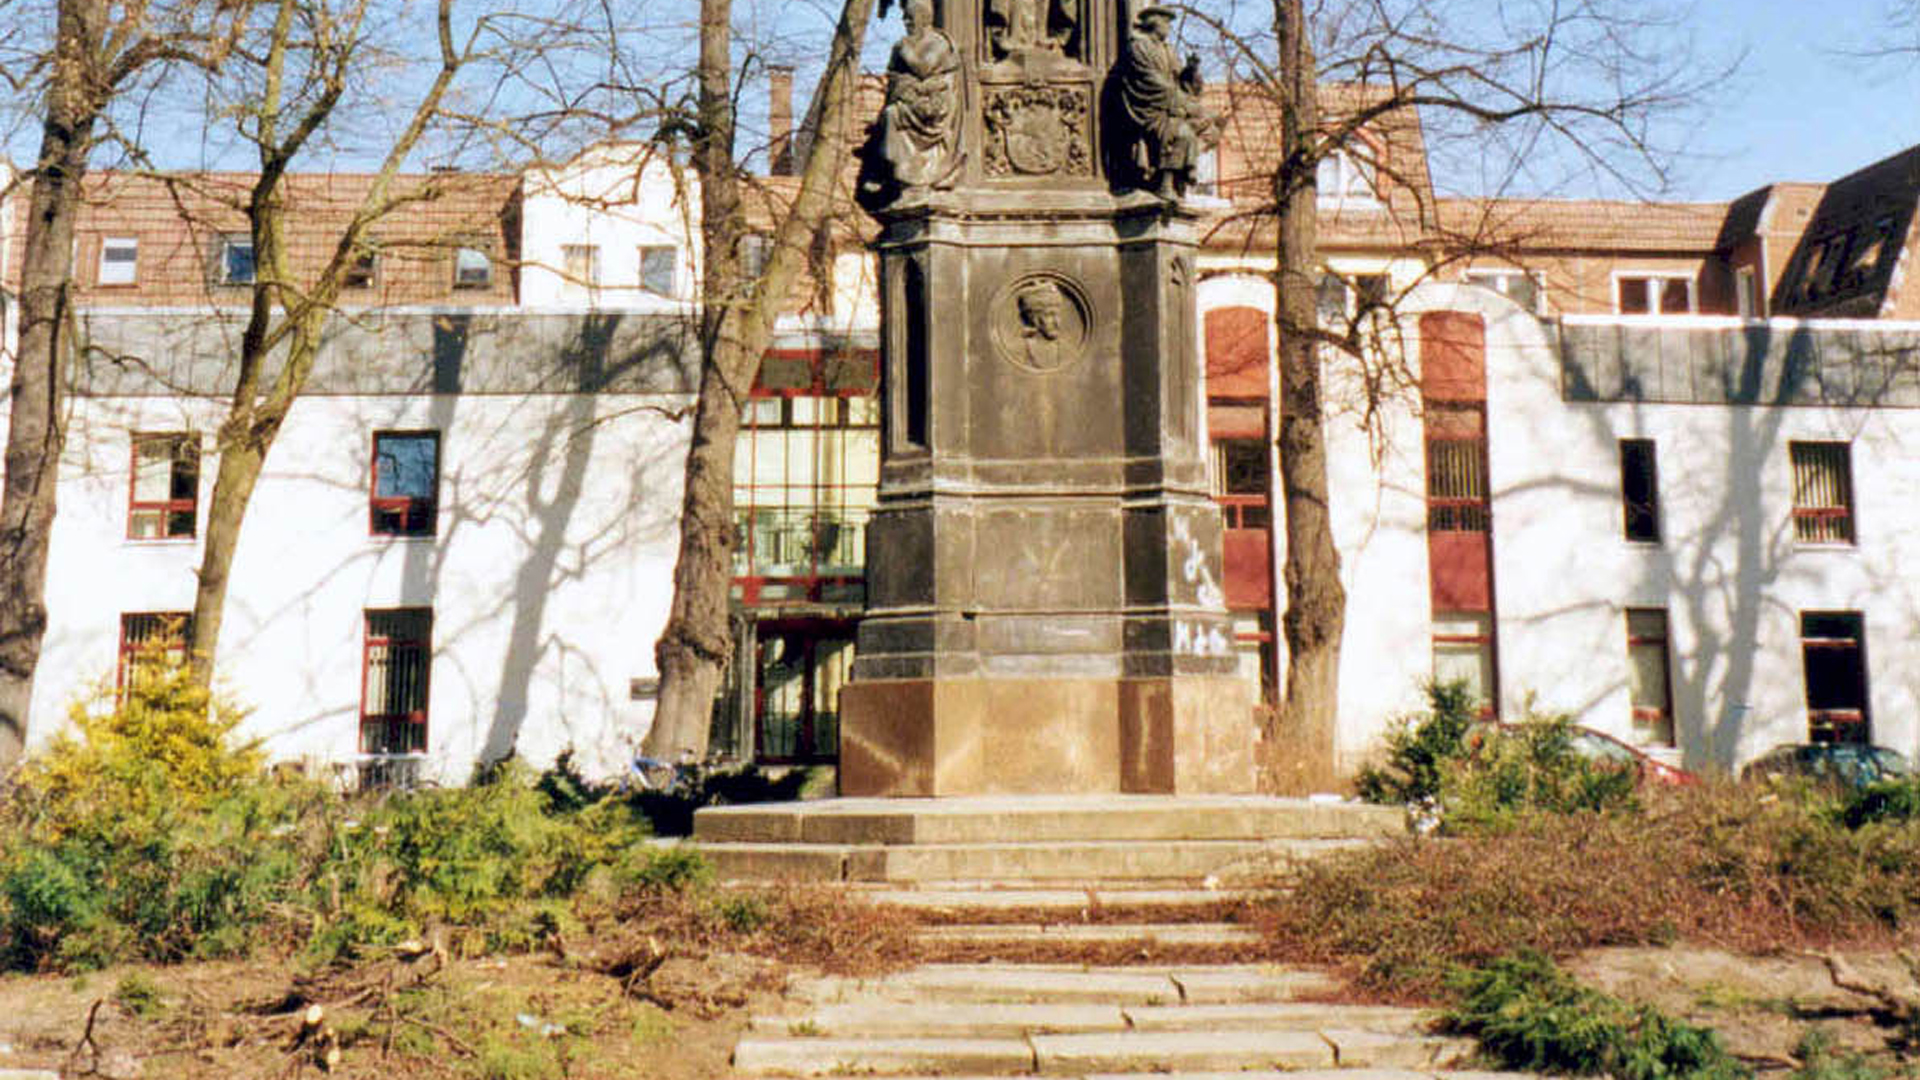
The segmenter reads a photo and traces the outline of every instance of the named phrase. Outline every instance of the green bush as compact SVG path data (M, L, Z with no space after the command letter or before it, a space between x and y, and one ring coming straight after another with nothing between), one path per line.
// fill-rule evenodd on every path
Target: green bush
M1521 817L1534 812L1567 813L1632 809L1637 776L1632 770L1589 761L1574 751L1569 717L1532 714L1511 728L1475 723L1479 702L1463 681L1428 685L1428 711L1396 722L1386 736L1387 752L1384 765L1365 768L1357 780L1358 792L1365 801L1387 804L1433 804L1449 833L1512 829Z
M1449 1029L1478 1038L1486 1052L1504 1068L1562 1075L1608 1075L1624 1080L1745 1080L1752 1072L1727 1053L1717 1033L1669 1017L1650 1007L1638 1007L1580 985L1540 953L1525 951L1493 960L1479 969L1458 969L1448 983L1460 1000L1444 1018Z
M1387 753L1385 766L1368 766L1359 774L1357 785L1360 796L1368 802L1397 805L1438 798L1442 793L1444 767L1464 759L1468 751L1466 738L1481 704L1464 681L1430 683L1427 687L1428 711L1395 721L1386 735Z
M1904 778L1880 781L1848 794L1840 811L1841 819L1849 829L1858 829L1866 825L1887 822L1908 822L1920 818L1920 778Z

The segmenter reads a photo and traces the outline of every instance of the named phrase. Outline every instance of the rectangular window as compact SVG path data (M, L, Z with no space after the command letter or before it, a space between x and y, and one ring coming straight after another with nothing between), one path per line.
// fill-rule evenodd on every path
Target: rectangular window
M1222 506L1225 528L1264 529L1270 527L1270 507L1271 475L1268 443L1263 439L1227 438L1213 440L1210 445L1209 472L1213 498Z
M1625 614L1628 658L1628 688L1635 741L1643 745L1675 746L1675 730L1671 705L1670 655L1667 612L1663 609L1628 609Z
M123 286L136 284L137 274L137 239L130 237L107 237L102 240L97 277L97 283L102 286Z
M370 532L377 536L433 536L436 530L439 432L382 432L374 435L370 513Z
M673 245L660 246L644 246L639 249L640 269L640 285L644 291L661 296L676 296L676 275L678 251Z
M1428 529L1437 532L1487 532L1491 528L1485 439L1481 437L1429 437L1426 444L1427 463Z
M1486 704L1483 711L1492 713L1497 707L1492 615L1482 612L1440 612L1434 614L1432 643L1433 677L1437 684L1464 680L1476 699Z
M189 433L134 434L127 538L139 540L190 539L196 535L199 464L199 436Z
M1316 201L1321 208L1378 208L1380 202L1375 183L1375 173L1373 165L1342 150L1328 152L1316 165Z
M189 612L150 612L122 614L115 685L122 690L160 671L185 664L187 658L187 642L191 633L192 620Z
M1870 733L1862 619L1858 612L1803 612L1801 618L1805 688L1808 710L1809 740L1815 742L1870 743Z
M344 288L371 288L376 284L377 278L378 257L376 253L370 250L360 252L353 256L345 271L342 281Z
M600 250L598 245L571 245L561 245L565 290L576 296L592 293L600 284Z
M1796 539L1804 543L1852 544L1855 538L1848 444L1843 442L1792 442L1789 447L1793 473L1793 516Z
M245 285L253 283L256 277L255 248L250 236L229 235L221 238L218 264L216 271L218 283L228 285Z
M1694 282L1690 275L1645 274L1616 277L1616 312L1623 314L1686 314L1694 311Z
M1629 541L1657 543L1661 540L1655 442L1647 439L1625 439L1619 441L1619 448L1624 537Z
M1543 309L1544 285L1540 276L1533 272L1507 269L1496 270L1474 269L1466 272L1465 279L1468 283L1492 290L1513 300L1527 311L1539 314Z
M487 250L478 246L460 246L455 249L453 287L457 289L483 289L491 286L493 270L492 260Z
M1741 267L1736 272L1735 289L1737 315L1747 318L1764 316L1764 303L1759 294L1757 275L1752 267Z
M359 749L362 754L397 754L426 752L432 615L431 608L382 609L364 612L364 677Z

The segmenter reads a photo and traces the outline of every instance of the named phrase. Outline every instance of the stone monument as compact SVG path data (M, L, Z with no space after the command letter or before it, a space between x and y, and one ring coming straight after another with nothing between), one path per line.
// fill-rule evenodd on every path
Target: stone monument
M867 614L860 625L853 681L841 694L841 794L911 796L1006 793L1251 792L1255 736L1248 685L1237 675L1221 584L1221 516L1208 495L1195 308L1196 214L1180 202L1197 156L1214 139L1218 121L1201 108L1196 60L1179 65L1167 40L1173 12L1114 0L910 0L888 70L886 103L861 153L860 200L881 224L883 446L878 506L868 527Z

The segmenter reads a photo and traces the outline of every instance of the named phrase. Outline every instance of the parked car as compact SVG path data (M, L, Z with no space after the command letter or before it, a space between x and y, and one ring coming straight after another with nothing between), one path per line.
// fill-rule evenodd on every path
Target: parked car
M1572 751L1588 761L1635 770L1640 783L1652 783L1669 786L1699 783L1698 775L1661 761L1641 749L1605 733L1584 726L1572 725L1567 728ZM1523 729L1518 724L1499 724L1492 726L1506 734L1517 734Z
M1811 743L1781 745L1746 765L1741 772L1742 779L1799 776L1842 787L1863 788L1882 780L1902 778L1912 775L1913 769L1907 758L1900 752L1884 747L1844 743Z

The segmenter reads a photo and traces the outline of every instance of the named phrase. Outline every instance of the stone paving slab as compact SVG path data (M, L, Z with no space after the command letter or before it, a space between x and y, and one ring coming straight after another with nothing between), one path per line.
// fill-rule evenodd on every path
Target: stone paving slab
M1301 1069L1333 1067L1336 1063L1331 1044L1312 1031L1243 1031L1189 1032L1133 1032L1113 1034L1037 1035L1031 1039L1041 1075L1059 1076L1101 1072L1159 1072L1189 1070Z
M1308 1002L1275 1003L1192 1004L1168 1006L1129 1006L1123 1011L1132 1029L1142 1031L1175 1031L1209 1028L1217 1030L1242 1030L1292 1027L1319 1031L1324 1028L1358 1029L1403 1034L1424 1033L1435 1014L1415 1009L1390 1006L1362 1006Z
M1166 944L1227 945L1256 943L1262 939L1260 932L1252 927L1220 923L1114 923L1108 924L1057 923L1049 924L966 925L926 927L916 931L915 936L923 941L1018 943L1043 942L1082 943L1114 943L1145 940Z
M869 1037L916 1035L935 1037L967 1036L1008 1038L1033 1033L1120 1031L1130 1026L1120 1006L1109 1004L940 1004L937 1008L909 1009L891 1001L824 1005L798 1016L756 1016L749 1025L754 1032L802 1036Z
M803 1002L829 1003L870 998L897 1001L939 1001L981 1003L1048 1002L1056 1003L1169 1004L1181 1001L1180 989L1165 972L1116 969L1088 970L1052 969L1012 965L1004 967L982 966L929 966L875 979L830 978L797 981L789 993Z
M900 1038L890 1039L855 1039L809 1038L763 1039L743 1038L734 1049L733 1070L737 1075L752 1077L806 1077L836 1075L896 1075L925 1071L941 1075L963 1070L997 1073L1032 1070L1034 1063L1034 1051L1025 1039Z
M1434 1036L1414 1036L1348 1028L1328 1028L1319 1032L1334 1048L1337 1064L1344 1068L1377 1068L1432 1069L1460 1064L1470 1059L1477 1049L1477 1042L1471 1039Z
M1217 968L1178 969L1170 975L1181 988L1181 1000L1189 1004L1209 1004L1280 1001L1336 992L1340 984L1331 976L1321 971L1243 966L1224 966Z
M1203 907L1229 902L1254 901L1279 895L1276 890L1238 889L1013 889L984 887L968 888L916 889L873 888L851 894L869 902L911 910L944 912L1028 910L1077 913L1096 907L1136 909Z
M1378 1069L1355 1068L1345 1069L1268 1070L1213 1072L1177 1072L1156 1074L1152 1080L1541 1080L1536 1074L1473 1071ZM1086 1074L1078 1080L1142 1080L1137 1073L1105 1074Z

